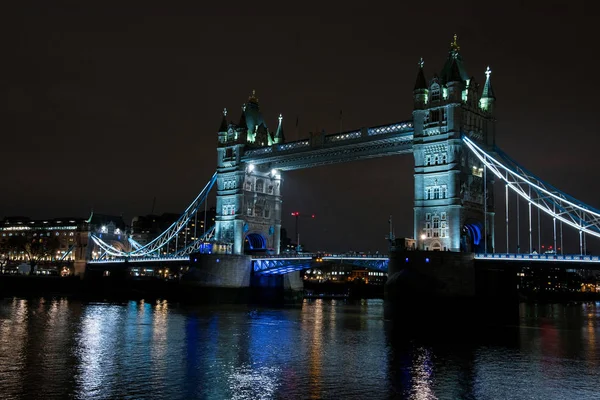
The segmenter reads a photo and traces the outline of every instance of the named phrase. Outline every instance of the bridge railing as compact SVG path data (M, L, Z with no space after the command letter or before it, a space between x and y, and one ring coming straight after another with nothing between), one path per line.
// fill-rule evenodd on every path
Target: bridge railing
M251 257L254 259L296 259L317 258L358 259L387 259L390 257L385 254L364 254L342 253L302 253L298 254L290 254L268 255L256 255Z
M144 257L126 258L104 259L96 259L88 261L89 264L102 264L125 263L132 263L155 262L174 262L189 261L190 256L169 256L165 257Z
M512 260L550 261L579 262L600 262L600 256L580 255L569 255L547 254L524 254L502 253L479 253L474 255L476 259Z

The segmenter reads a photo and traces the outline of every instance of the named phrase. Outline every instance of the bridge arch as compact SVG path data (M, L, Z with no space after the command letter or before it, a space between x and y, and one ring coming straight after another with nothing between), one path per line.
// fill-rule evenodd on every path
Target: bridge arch
M245 252L250 252L254 251L267 250L267 242L265 238L262 234L258 233L249 233L246 237L244 241L244 248Z
M478 252L484 245L483 241L484 239L483 230L481 222L477 221L467 221L463 227L461 237L461 251L470 252Z
M431 243L431 245L430 250L435 251L440 251L442 250L442 246L440 242L441 241L436 240Z

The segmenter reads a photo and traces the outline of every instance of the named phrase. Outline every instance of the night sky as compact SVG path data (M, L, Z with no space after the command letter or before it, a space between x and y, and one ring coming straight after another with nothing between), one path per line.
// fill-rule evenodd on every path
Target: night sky
M468 73L483 85L485 68L490 65L497 104L497 144L521 164L555 186L594 207L600 208L599 165L600 130L598 120L598 21L592 6L580 1L508 1L499 3L472 1L387 2L378 5L372 2L309 3L210 2L198 1L192 6L152 3L56 1L23 1L4 9L0 20L2 57L0 68L1 177L0 216L26 215L35 218L88 215L91 209L106 214L122 214L128 223L134 215L149 214L156 196L155 213L182 211L206 183L216 167L216 140L223 107L228 107L230 120L238 122L242 105L254 88L268 126L275 130L279 113L283 114L287 140L298 140L294 122L299 119L299 137L308 137L310 131L338 132L340 113L343 109L343 130L412 119L412 92L420 56L424 58L427 78L440 71L456 32ZM293 232L292 211L317 215L315 220L300 220L301 240L312 249L385 251L388 215L393 214L397 236L412 236L413 158L405 155L284 173L284 227ZM504 243L503 230L498 230L499 244ZM497 225L505 215L499 211Z

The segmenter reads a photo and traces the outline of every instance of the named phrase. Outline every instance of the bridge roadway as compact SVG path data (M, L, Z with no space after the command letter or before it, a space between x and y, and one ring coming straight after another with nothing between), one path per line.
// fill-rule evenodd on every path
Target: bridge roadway
M252 257L253 270L257 273L267 275L280 275L295 271L312 268L323 263L337 263L357 266L377 270L386 271L388 266L389 258L387 255L361 255L351 254L347 255L343 254L313 253L306 253L295 255L264 255ZM99 265L117 265L127 263L133 263L137 266L148 266L165 263L188 263L190 260L189 256L180 256L178 257L146 257L132 258L126 260L121 258L102 260L91 260L87 263L94 266Z
M306 253L295 255L261 255L252 257L253 270L257 273L267 275L279 275L301 270L313 268L324 263L336 263L356 266L368 269L387 271L390 258L386 255L362 255L352 254ZM542 266L552 266L563 265L580 269L594 269L600 270L600 256L582 255L534 254L479 253L474 255L475 260L479 260L487 262L506 262L518 264L531 263ZM87 263L94 265L110 265L121 264L126 262L138 265L154 265L158 263L189 263L189 255L179 257L133 258L126 261L124 259L92 260Z

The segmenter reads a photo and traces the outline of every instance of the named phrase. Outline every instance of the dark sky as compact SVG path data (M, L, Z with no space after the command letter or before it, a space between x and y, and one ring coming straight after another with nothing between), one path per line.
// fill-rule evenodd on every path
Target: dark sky
M241 106L254 88L268 124L274 129L281 111L288 140L295 140L295 118L299 117L301 137L321 128L331 134L339 129L339 109L343 109L343 130L411 119L412 93L419 58L423 56L428 79L442 68L453 33L457 33L468 73L483 84L485 67L490 64L497 101L497 143L516 160L558 188L595 207L600 207L598 97L598 16L590 2L574 1L527 1L359 2L320 3L194 2L194 6L172 5L168 2L98 2L22 1L4 9L0 22L1 139L0 148L1 172L0 216L27 215L36 218L86 215L91 210L130 217L149 213L156 196L156 212L181 212L210 178L216 166L216 136L223 107L229 108L231 120L238 120ZM316 220L301 220L300 233L311 249L347 250L384 250L388 215L393 213L397 236L412 236L413 156L399 156L285 173L283 225L293 232L292 211L317 214Z

